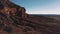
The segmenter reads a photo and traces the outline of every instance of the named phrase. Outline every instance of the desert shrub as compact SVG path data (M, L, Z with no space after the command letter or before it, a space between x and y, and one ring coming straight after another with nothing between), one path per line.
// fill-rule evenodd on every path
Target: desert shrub
M3 4L0 3L0 9L3 9L4 8Z
M12 28L10 27L5 27L3 30L9 33L13 32L12 31Z

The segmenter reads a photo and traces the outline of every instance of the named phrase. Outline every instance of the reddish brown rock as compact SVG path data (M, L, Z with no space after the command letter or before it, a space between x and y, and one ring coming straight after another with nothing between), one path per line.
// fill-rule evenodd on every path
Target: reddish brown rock
M3 2L4 2L3 0L2 2L1 0L2 6L1 8L2 10L1 11L3 14L16 16L22 17L26 18L27 13L26 15L26 9L23 7L17 5L7 0L5 0L5 1L5 3L2 3Z

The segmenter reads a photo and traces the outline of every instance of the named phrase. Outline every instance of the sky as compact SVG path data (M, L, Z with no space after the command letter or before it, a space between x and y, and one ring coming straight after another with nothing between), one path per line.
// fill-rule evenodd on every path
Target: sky
M31 14L60 14L60 0L10 0L13 2L18 5L21 5L19 6L25 7L26 11L26 13Z

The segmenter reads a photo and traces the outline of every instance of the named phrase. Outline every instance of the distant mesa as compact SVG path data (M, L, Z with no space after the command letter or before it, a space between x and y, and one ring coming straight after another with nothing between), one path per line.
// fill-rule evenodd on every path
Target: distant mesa
M26 10L25 8L15 4L12 2L8 0L0 0L0 12L6 15L10 15L23 17L26 18L27 17Z

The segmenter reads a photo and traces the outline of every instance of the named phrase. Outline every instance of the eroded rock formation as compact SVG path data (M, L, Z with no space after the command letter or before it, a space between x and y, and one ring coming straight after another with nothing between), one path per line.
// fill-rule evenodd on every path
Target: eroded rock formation
M0 0L0 34L60 34L60 21L53 18L51 18L44 16L41 15L37 15L33 16L35 15L29 15L28 13L28 17L27 19L26 9L23 7L19 6L8 0Z
M26 15L26 9L23 7L17 5L8 0L0 0L0 8L1 6L0 11L1 12L4 14L9 15L18 16L26 18L27 13Z

